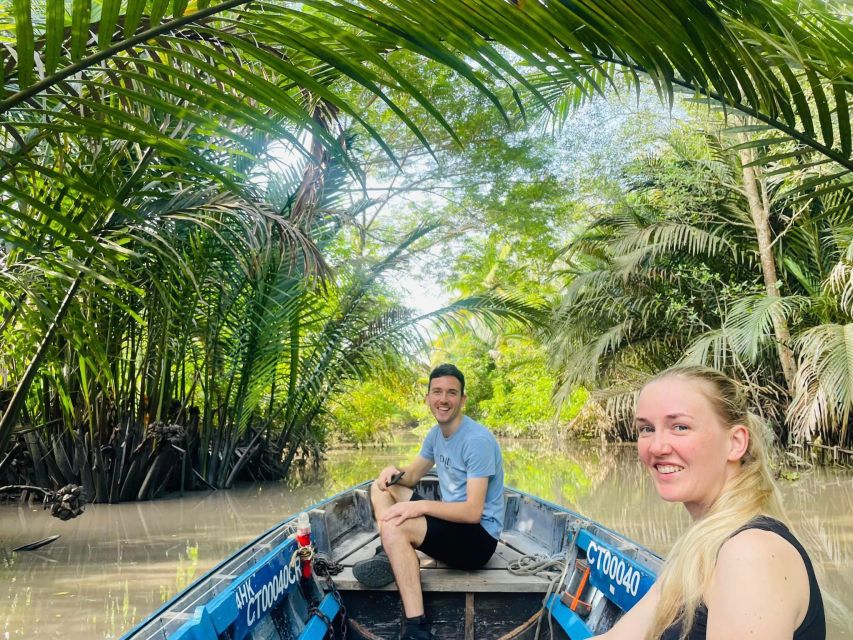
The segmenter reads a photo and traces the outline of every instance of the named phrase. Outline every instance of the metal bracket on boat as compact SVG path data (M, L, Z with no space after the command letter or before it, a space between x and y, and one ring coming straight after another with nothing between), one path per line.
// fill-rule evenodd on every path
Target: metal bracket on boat
M554 593L559 595L565 585L566 577L569 572L570 566L573 565L578 554L577 541L582 527L580 521L577 520L568 524L567 531L571 536L569 543L566 549L563 571Z
M572 535L566 548L565 559L565 564L561 578L554 592L558 594L563 589L570 566L574 563L578 553L577 543L579 534L583 527L581 521L577 520L569 523L567 527L567 534Z
M578 519L568 525L568 529L567 533L570 533L572 537L571 538L568 549L576 553L576 546L579 534L582 528L581 522Z

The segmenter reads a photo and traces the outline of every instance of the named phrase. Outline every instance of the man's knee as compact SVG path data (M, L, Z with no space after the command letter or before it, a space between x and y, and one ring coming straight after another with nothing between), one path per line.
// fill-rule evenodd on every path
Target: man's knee
M370 492L371 502L375 504L377 499L384 492L380 489L379 484L379 479L373 481L370 487Z
M386 489L380 488L378 480L375 480L370 487L370 494L371 502L374 507L379 506L387 506L397 501L396 497L390 490Z
M391 547L406 545L416 548L422 544L426 534L427 525L424 517L410 519L398 525L384 526L380 527L380 538L386 550Z
M374 506L378 503L389 503L404 502L410 500L413 494L413 489L398 485L382 488L379 484L379 480L374 480L370 487L370 492L371 500Z
M408 530L409 528L404 525L396 525L392 526L385 526L380 529L380 537L383 545L386 549L391 546L396 546L404 543L407 544L412 544L410 532Z

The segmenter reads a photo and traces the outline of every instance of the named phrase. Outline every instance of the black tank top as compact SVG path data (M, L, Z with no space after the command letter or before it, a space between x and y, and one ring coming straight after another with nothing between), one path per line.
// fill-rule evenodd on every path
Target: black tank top
M811 561L803 547L782 522L766 516L759 516L733 533L732 536L748 529L759 529L772 532L780 536L792 545L802 557L807 572L809 584L809 605L803 621L794 633L793 640L826 640L826 631L823 602ZM706 640L708 610L704 603L699 606L696 612L693 625L687 636L687 640ZM676 640L680 638L682 626L679 622L666 629L660 640Z

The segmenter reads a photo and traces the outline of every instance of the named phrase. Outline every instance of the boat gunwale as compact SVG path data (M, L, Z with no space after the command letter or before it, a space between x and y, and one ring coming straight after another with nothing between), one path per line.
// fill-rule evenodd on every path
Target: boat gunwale
M169 612L178 601L188 596L195 590L201 588L203 582L211 578L229 563L236 560L255 545L262 544L271 537L296 519L300 513L319 508L353 491L369 485L373 480L369 480L352 486L292 514L234 552L191 583L164 603L146 618L122 635L118 640L131 640L138 637L145 627L161 616ZM259 554L259 557L264 557L270 550L258 549L254 553ZM205 603L195 605L190 613L194 612L195 608ZM179 612L186 612L188 609L183 609ZM162 631L161 627L155 631Z
M150 640L157 637L156 633L164 633L166 622L161 621L160 628L151 628L148 635L141 635L146 631L146 627L154 623L159 618L170 612L177 614L188 613L192 615L199 606L203 606L221 592L211 592L219 583L203 588L205 582L213 578L230 563L245 562L247 568L268 554L270 549L252 549L255 545L263 544L293 522L300 513L319 509L353 492L370 486L373 480L367 480L352 486L322 500L293 513L228 556L167 601L143 620L121 636L119 640ZM659 573L660 567L649 566L649 563L663 563L663 558L648 548L603 524L571 509L525 491L509 486L504 486L504 496L515 495L526 498L556 513L564 513L582 523L580 527L590 526L625 544L643 556L634 559L655 573ZM182 600L192 596L193 592L199 590L198 597L179 609L175 606ZM435 473L427 474L424 479L435 479ZM243 574L241 570L235 577Z

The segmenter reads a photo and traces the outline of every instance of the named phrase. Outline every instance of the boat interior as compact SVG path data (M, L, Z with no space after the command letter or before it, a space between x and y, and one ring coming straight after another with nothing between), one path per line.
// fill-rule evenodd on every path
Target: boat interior
M437 638L514 640L534 637L538 631L538 638L568 638L561 626L547 619L540 621L544 597L559 584L553 575L509 572L510 565L525 556L560 557L574 566L579 558L579 549L572 543L581 528L607 540L646 564L658 562L657 557L627 542L596 523L519 492L507 489L504 531L492 559L482 568L473 572L453 569L421 553L421 578L426 612ZM398 637L402 610L395 582L377 590L366 587L353 578L353 564L373 555L381 543L370 505L369 486L342 495L309 513L312 534L317 551L329 557L340 571L331 579L344 600L352 636L372 640ZM582 561L563 576L560 598L570 604L590 629L607 630L620 613L620 609L583 580ZM440 499L437 479L428 475L418 486L417 491L426 499Z
M515 490L507 489L504 529L493 558L478 571L455 570L422 554L420 571L426 612L436 638L466 640L583 640L604 631L650 587L662 561L657 556L599 524L569 510ZM353 564L374 554L381 543L369 498L369 482L329 498L307 511L315 550L314 579L300 582L289 567L298 556L295 517L278 525L218 565L125 636L122 640L221 639L281 640L326 638L330 635L337 640L386 640L399 637L402 608L395 583L375 590L364 586L353 577ZM518 560L560 560L562 566L548 574L537 574L529 564L519 573ZM437 478L428 475L419 483L417 490L426 499L440 499ZM317 577L320 556L333 571L325 578Z

